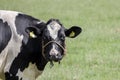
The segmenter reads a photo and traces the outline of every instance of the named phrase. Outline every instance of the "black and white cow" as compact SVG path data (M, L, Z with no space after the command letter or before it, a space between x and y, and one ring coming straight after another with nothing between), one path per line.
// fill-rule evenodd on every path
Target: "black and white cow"
M41 74L44 69L46 64L49 62L60 62L60 61L63 57L65 54L65 37L68 37L73 38L77 36L81 32L81 28L76 26L74 26L69 29L65 29L61 23L56 19L51 19L47 22L39 21L41 20L32 17L28 15L18 12L12 11L8 11L0 10L0 77L4 80L34 80Z

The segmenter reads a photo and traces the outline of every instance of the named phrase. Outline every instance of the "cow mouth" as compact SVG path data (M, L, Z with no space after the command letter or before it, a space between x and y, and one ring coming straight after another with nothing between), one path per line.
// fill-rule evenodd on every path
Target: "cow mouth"
M50 67L51 69L54 65L54 61L50 61ZM58 64L60 64L60 61L58 61Z
M57 57L57 58L54 56L49 56L50 67L54 66L54 62L58 63L59 64L60 64L60 60L61 61L63 56Z

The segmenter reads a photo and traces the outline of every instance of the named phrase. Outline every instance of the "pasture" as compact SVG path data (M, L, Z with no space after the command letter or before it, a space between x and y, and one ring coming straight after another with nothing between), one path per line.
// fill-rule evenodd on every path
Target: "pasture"
M46 21L51 18L58 18L64 25L67 28L71 27L72 25L76 25L80 26L83 30L79 37L72 39L66 38L67 52L67 54L62 61L60 65L57 63L55 63L54 67L50 68L48 63L43 73L37 80L120 80L120 0L0 0L0 9L7 10L13 10L23 12L30 15L42 20Z

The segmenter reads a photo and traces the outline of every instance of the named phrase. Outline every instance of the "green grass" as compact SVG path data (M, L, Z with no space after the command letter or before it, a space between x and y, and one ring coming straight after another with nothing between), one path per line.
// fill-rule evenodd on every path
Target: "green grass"
M26 13L35 17L46 21L51 18L58 18L66 27L70 27L73 25L77 25L81 26L83 30L80 36L74 39L70 39L68 37L66 41L67 45L67 54L63 60L62 61L60 65L56 63L53 68L50 68L48 63L42 75L36 80L120 80L120 4L119 6L120 0L26 0L28 1L22 0L0 0L0 9L6 9L20 11Z

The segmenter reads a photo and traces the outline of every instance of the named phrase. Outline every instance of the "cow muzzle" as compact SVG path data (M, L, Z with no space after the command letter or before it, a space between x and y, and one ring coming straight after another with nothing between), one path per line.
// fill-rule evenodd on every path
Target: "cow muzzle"
M63 55L58 51L54 49L52 49L49 54L50 56L49 57L49 61L51 61L60 62L60 60L64 57L62 56L66 53L63 53ZM45 59L48 60L46 57L44 52L45 48L46 47L50 44L53 43L57 44L63 51L64 52L65 52L65 48L61 45L55 41L49 41L48 43L44 44L43 40L42 43L42 54Z
M58 62L62 59L62 55L58 54L56 55L50 55L50 60L57 62Z

